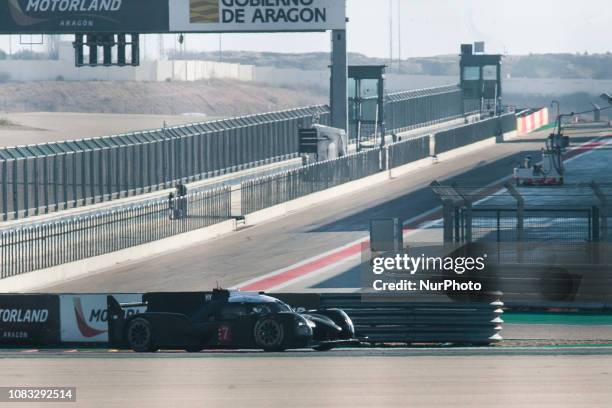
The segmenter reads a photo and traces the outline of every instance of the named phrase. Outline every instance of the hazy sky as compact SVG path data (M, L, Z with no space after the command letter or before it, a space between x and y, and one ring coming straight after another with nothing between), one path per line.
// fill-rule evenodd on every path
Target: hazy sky
M422 56L459 53L459 43L486 40L488 52L518 54L553 52L579 52L600 53L612 50L609 28L612 24L612 7L609 0L585 0L578 2L566 0L391 0L393 4L395 53L397 57L398 35L398 21L401 21L402 57ZM350 22L348 26L349 51L379 57L389 57L389 0L347 0ZM222 49L284 52L329 51L329 33L314 33L309 34L223 34L222 39ZM187 48L191 50L219 50L219 35L210 34L206 35L188 35ZM148 38L147 45L149 55L156 47L156 38ZM165 47L173 47L174 38L168 36ZM7 40L1 39L0 43L6 50ZM14 37L15 48L19 38Z

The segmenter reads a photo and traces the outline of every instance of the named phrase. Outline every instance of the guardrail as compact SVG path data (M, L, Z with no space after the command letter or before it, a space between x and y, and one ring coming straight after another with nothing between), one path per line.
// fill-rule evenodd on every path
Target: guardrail
M270 294L296 308L338 308L344 310L353 321L357 336L374 345L386 343L431 343L440 344L451 343L463 345L487 345L501 341L503 305L500 292L492 296L490 300L479 302L459 302L437 295L429 301L363 301L360 294ZM18 319L8 319L3 324L4 333L14 334L0 338L0 343L16 346L56 346L93 343L108 344L107 320L91 319L87 323L96 331L86 336L82 332L82 324L75 312L76 304L83 316L103 316L106 311L106 294L0 294L0 303L5 310L28 310L40 317L44 313L45 318L34 318L26 325ZM137 304L147 295L141 293L122 294L122 300ZM168 293L174 307L181 304L176 295ZM193 305L186 302L185 309L190 311ZM143 311L134 306L129 312ZM164 293L155 294L160 298Z
M360 294L320 294L321 307L342 309L352 318L357 337L367 338L370 343L404 342L409 343L445 343L485 345L501 341L503 305L500 297L502 293L496 293L490 302L436 302L385 300L376 301L370 297L364 297Z
M231 218L231 187L194 193L187 196L171 199L159 199L137 204L56 221L42 222L7 230L0 231L0 279L80 260L132 247L216 224Z

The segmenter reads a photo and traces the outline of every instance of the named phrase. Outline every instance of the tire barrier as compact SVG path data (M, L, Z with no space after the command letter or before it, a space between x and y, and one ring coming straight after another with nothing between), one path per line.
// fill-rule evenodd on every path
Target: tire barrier
M500 298L501 294L495 294L488 302L454 302L447 299L440 302L401 302L390 300L373 301L358 294L270 294L296 308L337 308L345 311L353 321L357 336L372 344L393 343L448 343L478 345L486 345L501 341L503 304ZM11 294L0 296L0 344L19 346L50 346L95 344L104 345L108 343L108 327L107 294L81 294L39 295ZM112 294L119 302L133 304L124 310L127 316L144 310L141 302L148 302L155 307L176 312L192 310L194 305L202 301L203 292L178 293Z

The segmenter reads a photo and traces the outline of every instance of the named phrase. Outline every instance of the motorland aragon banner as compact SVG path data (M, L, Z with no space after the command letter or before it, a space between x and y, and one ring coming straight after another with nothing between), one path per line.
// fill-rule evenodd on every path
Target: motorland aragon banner
M62 342L104 343L108 341L108 325L107 296L103 294L67 294L65 295L60 295L60 314L61 320L60 335ZM142 294L115 294L115 298L121 303L125 302L130 303L142 301ZM144 311L147 308L141 307L132 307L124 309L125 316L126 318L135 313Z
M1 0L0 5L0 33L40 33L44 34L86 32L144 33L149 32L168 32L168 14L169 0Z
M345 0L172 0L170 8L170 31L177 32L235 32L297 31L318 31L334 29L344 29L346 25L346 9Z
M37 295L4 294L0 296L0 344L22 345L33 344L47 344L54 345L59 342L59 331L60 321L58 296L50 295Z

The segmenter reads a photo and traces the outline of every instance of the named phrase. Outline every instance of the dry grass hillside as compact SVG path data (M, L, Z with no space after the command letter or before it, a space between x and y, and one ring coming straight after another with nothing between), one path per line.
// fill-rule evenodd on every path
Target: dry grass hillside
M0 83L0 111L9 112L69 112L178 115L186 113L203 113L209 116L232 116L257 113L326 102L326 96L316 91L279 88L244 82L214 80L194 82L107 82L101 81L81 82L58 81L22 83L16 82Z

